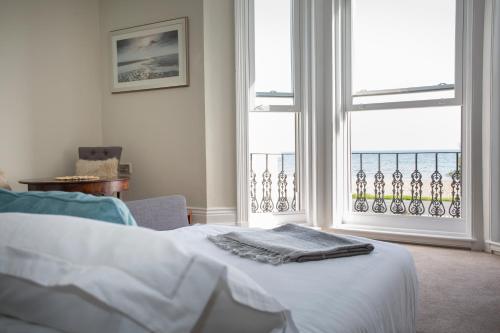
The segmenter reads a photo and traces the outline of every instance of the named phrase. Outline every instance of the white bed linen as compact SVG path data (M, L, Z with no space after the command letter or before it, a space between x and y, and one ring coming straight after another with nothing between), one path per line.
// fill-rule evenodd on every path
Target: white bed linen
M415 332L415 322L417 295L417 277L412 256L404 247L395 244L373 241L375 248L371 254L344 258L302 263L291 263L275 266L241 258L219 248L207 240L207 236L233 231L238 227L204 225L198 225L169 231L162 232L163 237L180 242L195 253L201 253L212 258L234 266L247 274L270 294L291 311L292 317L300 332L348 333L361 332L373 333L406 332Z
M0 315L0 332L3 333L62 333L62 332L49 328L25 322L17 319L6 317Z
M0 313L70 333L117 332L141 333L148 332L175 332L184 333L192 329L196 332L225 332L234 327L218 319L225 315L238 314L246 318L255 318L247 326L253 330L247 332L267 332L296 333L294 323L288 320L289 312L265 292L245 274L234 268L212 260L200 253L190 253L184 250L181 243L167 240L158 232L138 227L128 227L73 217L63 216L6 213L0 215ZM4 318L0 323L0 332L4 332L2 325L7 322Z

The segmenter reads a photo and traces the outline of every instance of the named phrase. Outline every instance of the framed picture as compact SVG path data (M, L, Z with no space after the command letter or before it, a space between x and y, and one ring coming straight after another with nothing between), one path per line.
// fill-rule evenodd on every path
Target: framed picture
M112 71L112 92L119 92L184 86L188 86L188 62L187 17L185 17L124 29L116 30L111 32Z

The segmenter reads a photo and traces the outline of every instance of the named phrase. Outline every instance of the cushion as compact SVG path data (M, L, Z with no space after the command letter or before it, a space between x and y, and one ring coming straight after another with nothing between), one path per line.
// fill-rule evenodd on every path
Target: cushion
M118 175L118 171L119 161L115 158L111 158L111 159L95 161L91 160L85 160L79 159L76 163L76 176L97 176L101 178L116 178Z
M175 241L166 239L160 233L144 228L124 228L117 225L72 217L6 213L0 215L0 256L6 264L0 266L0 314L69 333L106 332L142 333L149 332L230 332L221 317L233 314L229 305L239 304L239 314L244 318L255 318L256 313L261 315L258 320L272 319L258 325L266 328L254 332L296 332L289 312L245 274L231 267L202 255L190 253Z
M64 215L81 217L113 223L133 226L137 225L132 215L127 207L121 200L111 197L101 197L75 192L61 192L57 191L39 192L34 191L30 192L12 192L0 189L0 212L12 212L41 214Z
M1 169L0 172L0 189L12 190L11 189L11 188L7 181L6 177L3 171Z

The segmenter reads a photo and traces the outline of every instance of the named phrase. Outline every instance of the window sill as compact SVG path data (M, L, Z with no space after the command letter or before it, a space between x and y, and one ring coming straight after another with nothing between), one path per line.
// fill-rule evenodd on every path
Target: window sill
M472 249L476 240L465 235L454 233L447 233L443 232L438 234L435 232L431 234L424 231L408 229L390 228L386 228L373 226L369 226L346 224L343 224L332 227L322 228L323 231L345 234L349 234L379 240L406 243L452 247Z
M251 227L255 227L267 229L276 227L276 226L287 223L293 223L302 225L307 224L307 218L304 211L299 211L295 212L271 213L250 213L250 216L248 226Z

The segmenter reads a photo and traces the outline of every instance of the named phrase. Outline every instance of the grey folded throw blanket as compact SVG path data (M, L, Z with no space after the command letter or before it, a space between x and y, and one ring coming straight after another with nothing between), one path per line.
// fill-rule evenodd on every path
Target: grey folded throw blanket
M269 230L249 230L234 232L209 237L207 238L221 248L243 257L262 262L270 263L276 265L289 262L302 262L344 257L371 253L370 252L374 249L373 245L350 237L340 236L328 233L322 232L292 224L288 224Z

